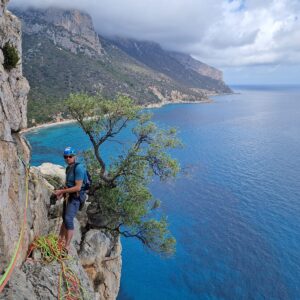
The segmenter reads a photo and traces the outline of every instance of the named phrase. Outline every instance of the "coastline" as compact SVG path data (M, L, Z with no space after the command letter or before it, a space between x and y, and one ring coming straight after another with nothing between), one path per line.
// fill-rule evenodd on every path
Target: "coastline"
M208 98L209 99L202 100L198 100L194 101L190 100L176 101L163 101L159 103L151 103L147 105L143 105L142 107L146 109L160 108L166 105L173 104L203 104L212 103L213 101L212 99ZM20 132L20 134L24 134L33 131L61 125L71 124L72 123L76 123L76 119L68 119L56 122L52 122L46 123L23 129Z
M46 128L51 127L62 125L70 124L72 123L76 123L76 120L74 119L66 119L68 120L63 120L58 122L54 122L46 123L23 129L20 132L20 134L23 134L28 132L37 130Z
M202 100L198 100L194 101L190 100L176 101L164 101L157 103L151 103L147 105L144 105L143 108L149 109L156 108L160 108L166 105L173 104L199 104L212 103L213 101L214 100L207 98L209 99Z

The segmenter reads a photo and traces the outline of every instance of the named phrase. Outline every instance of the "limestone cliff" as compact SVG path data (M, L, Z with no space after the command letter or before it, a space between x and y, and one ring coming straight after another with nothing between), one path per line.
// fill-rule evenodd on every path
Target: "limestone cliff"
M27 81L22 74L22 66L20 61L15 68L9 71L4 69L4 62L3 47L8 42L16 49L21 57L21 39L20 35L21 29L19 20L9 12L6 9L7 0L1 0L0 11L0 111L0 195L1 199L0 216L0 270L3 271L4 267L13 253L13 246L18 239L20 228L20 223L15 220L21 220L23 215L25 200L25 166L28 162L29 156L29 150L26 144L20 137L18 133L22 128L26 127L27 94L29 90L29 86ZM28 235L25 238L25 245L28 244ZM25 253L21 253L23 258Z
M14 271L8 284L0 295L0 299L32 299L58 299L58 275L60 271L60 265L55 263L46 265L34 260L29 263L26 259L29 246L34 237L54 232L59 228L61 220L58 213L61 209L61 202L50 209L49 200L53 187L45 178L49 179L52 175L48 173L49 168L28 168L30 149L26 142L20 134L20 130L26 127L27 99L29 88L28 82L22 74L22 60L7 68L8 55L4 48L8 43L21 59L21 25L18 19L6 10L7 0L0 0L0 202L0 277L2 276L9 264L16 248L22 227L25 229ZM83 299L115 299L119 289L121 266L121 247L119 237L114 237L107 233L96 230L88 231L83 229L87 223L84 211L76 224L76 237L73 244L72 254L74 258L70 263L78 276L85 291ZM63 180L64 172L60 167L51 166L50 169ZM26 200L28 200L28 206L26 210Z
M28 10L22 13L23 23L23 32L27 34L41 34L53 41L54 44L65 49L66 49L75 54L83 53L88 56L101 56L104 52L102 45L94 29L91 17L86 13L75 10L66 10L66 11L56 8L49 8L45 10L36 10L34 9Z

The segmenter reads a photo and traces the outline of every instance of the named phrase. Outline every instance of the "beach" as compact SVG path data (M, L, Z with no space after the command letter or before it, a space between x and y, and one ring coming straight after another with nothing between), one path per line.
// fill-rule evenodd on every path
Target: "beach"
M214 101L211 99L204 99L206 100L192 101L185 100L183 101L163 101L159 103L153 103L146 105L141 106L146 109L159 108L160 108L166 105L173 104L198 104L211 103ZM21 134L22 134L33 131L50 127L74 123L78 122L74 119L64 119L64 120L56 122L52 122L41 124L23 129L21 130Z

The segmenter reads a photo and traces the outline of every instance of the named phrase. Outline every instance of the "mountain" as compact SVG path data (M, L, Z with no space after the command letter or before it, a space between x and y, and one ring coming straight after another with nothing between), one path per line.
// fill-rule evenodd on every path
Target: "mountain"
M215 68L197 60L186 54L177 52L173 52L169 51L168 53L183 65L187 68L193 70L203 76L206 76L216 80L217 81L223 81L223 75L221 71ZM225 91L228 88L224 86Z
M107 97L113 98L116 94L121 93L129 95L141 104L158 103L165 101L176 101L180 100L193 101L207 100L208 95L219 93L227 93L232 91L223 82L221 72L209 66L197 61L188 55L164 50L157 43L120 38L102 37L95 32L91 17L86 13L76 10L64 10L56 8L49 8L44 10L32 9L22 10L14 9L14 13L22 20L23 46L23 63L24 73L29 81L31 88L28 98L28 119L29 125L51 121L60 116L66 117L62 103L69 93L83 91L93 94L100 93Z
M172 52L162 49L160 45L156 43L147 41L139 41L130 39L116 38L111 40L114 44L128 54L152 69L157 71L190 88L198 88L218 92L229 92L228 88L224 83L222 77L222 72L200 62L194 59L189 55L176 52Z

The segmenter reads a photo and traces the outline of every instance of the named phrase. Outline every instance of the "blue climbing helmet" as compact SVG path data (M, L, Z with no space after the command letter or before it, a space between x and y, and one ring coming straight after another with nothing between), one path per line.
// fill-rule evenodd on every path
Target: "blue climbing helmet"
M63 156L64 154L64 156L67 155L75 156L76 154L76 152L74 148L70 147L66 147L64 150Z

